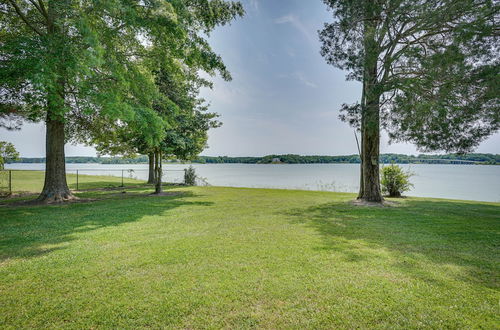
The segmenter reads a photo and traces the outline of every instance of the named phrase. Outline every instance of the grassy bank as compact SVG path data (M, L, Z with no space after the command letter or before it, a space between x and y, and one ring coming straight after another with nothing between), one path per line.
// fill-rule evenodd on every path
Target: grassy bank
M0 207L0 328L55 327L88 328L135 328L139 327L228 328L335 328L375 327L408 328L498 328L500 204L430 199L404 199L397 207L383 208L354 207L349 204L354 195L324 192L204 187L171 188L172 196L152 197L147 195L152 189L138 188L125 194L113 192L82 192L78 196L103 200L58 206Z

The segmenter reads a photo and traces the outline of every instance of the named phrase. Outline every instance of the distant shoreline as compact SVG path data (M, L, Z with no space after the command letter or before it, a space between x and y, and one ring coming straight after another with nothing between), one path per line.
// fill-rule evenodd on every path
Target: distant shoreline
M184 162L175 160L167 161L173 163L215 164L359 164L360 160L359 155L329 156L314 155L308 156L288 154L286 155L269 155L261 157L239 157L217 156L200 156L196 159ZM500 154L484 154L472 153L464 155L453 154L433 155L424 155L380 154L380 164L439 164L462 165L500 165ZM134 158L110 157L88 157L82 156L66 157L66 164L104 164L108 165L119 164L148 164L148 160L147 156L142 155ZM11 163L45 163L45 157L34 158L22 157L19 160Z
M189 162L170 162L166 161L162 164L167 165L167 164L190 165L190 164L197 165L221 165L225 164L230 165L232 164L237 165L302 165L329 165L333 164L344 165L359 165L360 163L341 162L321 163L233 163L211 163ZM446 165L455 166L459 165L476 166L496 166L500 165L500 163L493 164L485 163L471 163L449 162L444 162L440 163L434 162L431 163L421 162L389 163L380 162L379 165L389 165L393 164L400 165ZM85 164L108 165L112 166L117 165L148 165L148 163L141 162L137 163L99 163L91 162L83 163L67 162L66 165L71 164ZM13 163L5 163L5 165L18 164L45 164L45 162L32 162L30 163L17 162ZM8 171L8 168L3 169Z

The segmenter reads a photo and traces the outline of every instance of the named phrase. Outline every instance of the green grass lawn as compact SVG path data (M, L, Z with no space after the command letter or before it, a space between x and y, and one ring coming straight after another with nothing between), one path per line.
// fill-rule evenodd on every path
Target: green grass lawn
M44 182L43 171L34 171L12 170L12 192L39 192L42 190ZM80 174L78 176L78 189L80 190L116 187L120 186L122 182L121 176L113 176L109 175L105 176L96 176ZM70 189L76 190L77 186L77 180L76 173L74 171L67 174L67 182ZM123 182L125 186L143 185L145 181L136 180L128 177L129 174L126 171ZM7 172L3 172L1 177L0 177L3 189L7 189ZM119 172L114 172L119 175Z
M352 194L322 192L206 187L177 187L168 189L177 195L156 197L148 196L152 188L138 188L125 194L113 192L84 192L77 195L83 198L104 198L94 202L44 206L0 206L0 328L221 328L475 328L499 328L499 255L500 204L415 198L401 200L399 206L382 208L351 206Z

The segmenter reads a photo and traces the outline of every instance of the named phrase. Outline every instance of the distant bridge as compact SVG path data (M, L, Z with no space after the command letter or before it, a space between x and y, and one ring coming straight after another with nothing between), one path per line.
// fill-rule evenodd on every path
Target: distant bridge
M475 161L464 160L450 159L413 159L408 161L410 162L408 163L414 163L412 164L419 163L431 163L450 164L460 164L477 165L484 164L487 162Z

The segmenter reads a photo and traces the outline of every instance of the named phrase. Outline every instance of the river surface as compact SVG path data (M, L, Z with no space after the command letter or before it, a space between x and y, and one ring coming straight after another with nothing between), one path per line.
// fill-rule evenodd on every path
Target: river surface
M260 188L274 188L331 191L342 192L357 192L359 185L359 164L282 164L278 165L270 164L193 164L198 175L205 178L209 185L222 186ZM500 166L476 165L448 165L426 164L400 165L416 174L410 179L415 187L405 195L412 196L500 202ZM80 174L121 176L121 172L125 169L125 176L146 180L148 175L148 164L107 165L103 164L67 164L67 172L74 173L78 169ZM190 165L180 164L164 164L165 182L182 182L183 174L183 169ZM6 169L43 170L45 164L19 164L6 164Z

